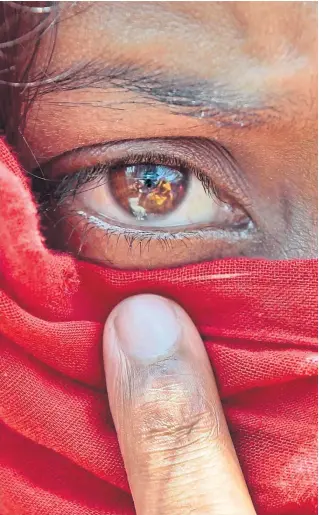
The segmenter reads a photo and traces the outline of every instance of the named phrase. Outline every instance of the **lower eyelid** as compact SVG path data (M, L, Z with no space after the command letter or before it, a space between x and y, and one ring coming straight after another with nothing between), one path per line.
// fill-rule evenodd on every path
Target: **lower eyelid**
M204 226L196 226L192 229L188 230L186 228L182 231L180 226L170 227L170 231L165 231L163 227L161 228L146 226L145 229L139 229L136 227L113 225L106 220L103 216L99 217L95 214L86 212L78 209L74 214L82 218L99 229L106 231L118 232L118 234L128 235L129 234L134 235L138 238L142 239L147 238L163 238L182 239L186 237L190 237L195 235L203 238L207 237L212 238L212 233L221 235L227 233L226 234L252 231L254 227L252 221L250 220L241 227L231 228L225 231L226 230L217 227L213 228L207 224Z
M260 244L262 236L251 221L245 226L234 229L230 228L226 230L205 226L197 227L172 227L167 231L149 227L142 230L135 227L121 226L114 224L100 216L96 212L85 210L80 206L68 205L64 203L54 211L48 219L47 232L48 244L57 250L71 252L79 258L121 269L138 269L167 268L228 257L251 255L252 249L257 248Z
M171 236L175 239L185 234L186 233L180 232L163 231L163 229L157 229L153 227L145 227L145 229L141 229L124 226L126 227L112 225L102 218L92 214L89 214L83 211L76 211L76 214L103 231L107 231L111 230L120 234L130 235L142 238L147 238L151 237L156 239L156 237L167 238ZM190 231L191 233L195 231Z
M193 171L188 170L191 174L191 181L196 181L204 193L204 197L195 189L189 199L190 187L181 202L174 210L166 214L147 215L142 221L126 212L118 204L118 210L114 209L114 200L107 196L108 180L105 184L106 166L100 165L90 171L81 169L72 176L67 176L67 187L59 202L58 189L55 205L55 221L61 214L64 221L52 237L53 247L75 252L84 258L121 268L148 268L172 266L232 256L245 255L249 250L254 238L258 233L255 226L247 212L236 203L223 199L218 206L215 191L210 185L211 196L205 189L203 183ZM152 202L144 204L144 200L140 204L148 210ZM224 198L228 197L226 185ZM199 162L199 154L195 162Z
M165 232L161 230L143 230L114 226L94 214L78 209L69 214L68 225L58 231L55 248L62 250L72 251L77 257L117 268L141 269L173 267L203 261L241 255L249 255L249 251L259 238L258 234L250 224L240 230L213 230L209 227L197 228L187 231ZM59 247L59 241L63 245Z

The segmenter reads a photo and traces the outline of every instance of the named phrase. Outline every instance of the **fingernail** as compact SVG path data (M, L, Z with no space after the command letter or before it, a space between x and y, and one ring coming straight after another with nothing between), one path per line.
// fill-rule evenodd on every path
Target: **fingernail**
M129 298L122 302L116 309L114 320L114 327L117 339L117 343L123 352L128 356L144 362L153 362L172 353L180 335L180 326L172 303L168 300L155 295L149 295L145 294Z

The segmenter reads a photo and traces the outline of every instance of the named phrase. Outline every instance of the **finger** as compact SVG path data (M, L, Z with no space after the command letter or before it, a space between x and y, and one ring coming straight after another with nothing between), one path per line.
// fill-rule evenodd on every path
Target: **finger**
M125 300L113 310L106 323L104 335L104 355L107 386L111 409L136 509L138 515L174 515L187 513L229 515L251 515L255 513L232 443L224 417L211 367L199 334L189 316L175 302L153 295L140 295Z

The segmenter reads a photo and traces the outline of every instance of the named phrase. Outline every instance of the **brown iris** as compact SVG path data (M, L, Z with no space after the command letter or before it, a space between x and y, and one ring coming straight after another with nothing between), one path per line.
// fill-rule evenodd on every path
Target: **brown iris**
M126 166L112 170L109 176L109 184L111 193L118 204L126 211L139 220L144 220L166 215L175 209L180 203L186 195L188 182L188 175L177 169L161 165L147 164L139 164Z

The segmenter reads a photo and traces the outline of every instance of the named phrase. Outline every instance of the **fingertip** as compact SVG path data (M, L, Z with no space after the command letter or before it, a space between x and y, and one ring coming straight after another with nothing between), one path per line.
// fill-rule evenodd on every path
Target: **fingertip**
M177 342L180 336L181 330L179 321L174 303L168 299L157 295L149 294L142 294L127 298L118 304L110 314L105 324L104 337L104 350L107 354L108 347L117 346L128 358L143 362L152 362L169 353Z

